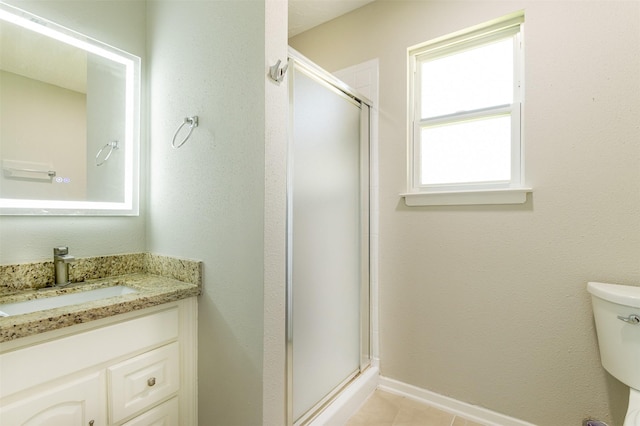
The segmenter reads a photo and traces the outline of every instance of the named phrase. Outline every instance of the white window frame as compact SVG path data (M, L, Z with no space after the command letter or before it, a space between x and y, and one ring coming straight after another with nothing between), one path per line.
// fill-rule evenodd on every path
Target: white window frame
M524 187L524 175L522 142L523 82L523 66L522 43L524 28L524 14L520 12L460 32L409 48L408 53L408 187L407 193L401 194L408 206L465 204L510 204L525 203L527 194L532 189ZM515 37L514 50L514 96L513 103L425 119L420 119L421 95L419 66L422 62L446 56L452 53L476 48L509 37ZM511 115L511 178L507 181L501 181L424 185L420 183L421 169L421 130L424 126L437 124L452 123L501 115Z

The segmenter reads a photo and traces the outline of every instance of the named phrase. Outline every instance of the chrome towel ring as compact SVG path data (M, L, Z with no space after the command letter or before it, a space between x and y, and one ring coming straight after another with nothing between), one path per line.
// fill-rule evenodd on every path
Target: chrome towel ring
M180 148L189 138L194 128L198 126L198 116L192 116L190 117L185 117L184 120L176 130L173 137L172 144L171 144L174 149ZM189 124L189 130L187 134L184 138L180 143L176 145L176 139L180 130L187 124Z
M112 154L114 150L119 149L119 144L117 140L105 144L97 153L95 157L96 165L96 166L100 166L106 162L110 157ZM109 149L106 155L102 161L99 161L100 155L107 149Z

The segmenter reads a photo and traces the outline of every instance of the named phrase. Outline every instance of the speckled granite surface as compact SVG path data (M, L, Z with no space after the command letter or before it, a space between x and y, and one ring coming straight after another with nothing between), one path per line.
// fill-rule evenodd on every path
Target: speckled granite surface
M118 285L124 285L136 289L137 293L124 295L96 301L31 313L0 318L0 342L11 340L43 332L174 301L200 294L202 282L202 262L155 255L144 253L79 259L69 273L73 284L63 288L45 288L49 282L48 273L52 273L49 281L53 282L53 263L47 262L0 266L0 304L36 299Z
M69 277L72 284L89 280L136 273L145 272L196 284L200 284L198 280L201 279L201 267L200 262L145 253L128 254L94 257L76 259L76 261L69 264ZM0 265L0 296L19 291L33 290L53 286L54 280L54 268L53 261L10 265Z

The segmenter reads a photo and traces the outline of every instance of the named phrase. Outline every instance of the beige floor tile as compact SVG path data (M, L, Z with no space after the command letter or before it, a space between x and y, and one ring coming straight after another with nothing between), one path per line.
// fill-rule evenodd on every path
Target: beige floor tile
M398 414L392 426L451 426L454 416L454 415L429 407L422 407L418 408L412 407L404 407Z
M347 426L374 425L392 425L394 420L400 409L401 397L378 391L375 391L363 405L357 413L349 419Z
M477 423L408 398L390 393L376 390L363 405L355 415L351 417L345 426L483 426Z
M477 423L473 421L462 418L463 417L456 416L454 421L451 426L484 426L483 424Z

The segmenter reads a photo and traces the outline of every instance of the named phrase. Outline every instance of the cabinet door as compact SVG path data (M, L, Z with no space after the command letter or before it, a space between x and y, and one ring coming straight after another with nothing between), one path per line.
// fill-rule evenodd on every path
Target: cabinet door
M175 342L125 361L108 368L110 412L112 421L117 422L144 410L171 396L179 390L180 383L179 360L179 344Z
M75 380L70 381L62 385L53 387L38 386L32 389L30 396L11 404L0 407L0 425L23 426L102 426L106 425L106 408L104 390L105 386L103 373L97 372Z
M175 397L170 400L146 412L122 425L124 426L179 426L179 409L178 398Z

